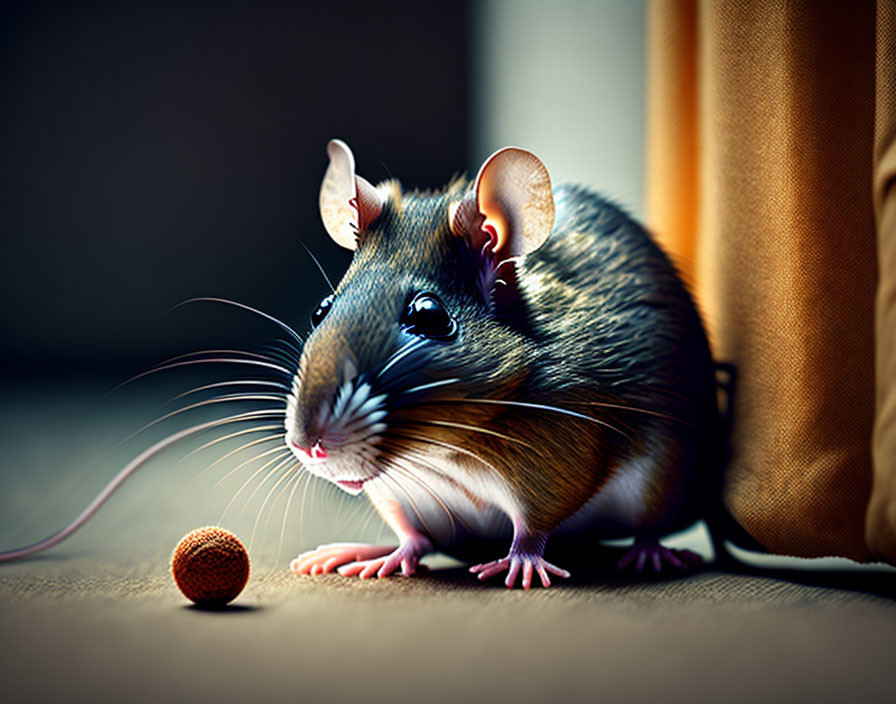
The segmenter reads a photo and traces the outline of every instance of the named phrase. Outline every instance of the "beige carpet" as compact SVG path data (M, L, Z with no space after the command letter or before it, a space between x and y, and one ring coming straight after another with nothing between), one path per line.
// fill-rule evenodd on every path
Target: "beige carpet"
M273 495L261 512L270 482L248 500L251 482L220 521L225 506L259 463L243 468L217 488L213 485L239 462L195 476L224 451L222 442L169 472L183 451L164 456L135 476L82 532L47 554L0 566L0 701L257 701L261 702L542 701L894 701L893 654L896 650L896 571L881 567L861 568L850 563L759 560L744 574L724 574L710 568L681 579L639 582L620 578L608 569L613 551L595 552L595 570L570 565L575 579L551 589L525 593L479 583L449 559L434 557L427 573L414 578L362 581L334 576L296 578L284 569L291 555L318 542L377 537L381 529L359 501L345 500L318 484L300 487L286 512L286 494ZM9 548L41 538L75 514L119 466L154 437L138 439L107 455L108 450L156 411L158 388L91 406L101 386L54 383L38 390L32 383L4 388L0 428L4 460L0 477L0 548ZM228 610L208 613L189 606L167 574L168 555L179 537L195 526L220 522L252 544L253 573L246 589ZM693 530L676 541L707 552L704 534Z

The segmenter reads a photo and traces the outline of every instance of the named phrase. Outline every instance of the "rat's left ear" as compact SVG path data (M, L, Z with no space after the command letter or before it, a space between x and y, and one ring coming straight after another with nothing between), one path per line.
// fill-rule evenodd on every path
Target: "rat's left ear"
M513 147L507 147L492 154L481 167L472 190L464 198L449 214L451 229L456 235L466 235L474 243L490 241L490 247L498 259L507 259L535 251L546 241L553 227L554 207L550 177L544 164L531 152Z
M321 215L325 228L335 242L344 247L353 250L357 248L358 236L362 234L369 224L379 216L383 209L384 197L379 190L363 178L355 174L355 164L353 155L346 143L338 139L332 139L327 146L329 162L320 190L319 201Z

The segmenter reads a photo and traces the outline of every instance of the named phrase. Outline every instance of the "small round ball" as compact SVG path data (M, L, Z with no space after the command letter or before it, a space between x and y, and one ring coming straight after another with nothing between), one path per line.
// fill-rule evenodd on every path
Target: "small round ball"
M233 533L218 527L208 526L193 530L182 538L173 552L171 563L171 572L176 584L186 597L201 606L222 606L233 600L242 590L247 582L250 570L248 553L239 539Z

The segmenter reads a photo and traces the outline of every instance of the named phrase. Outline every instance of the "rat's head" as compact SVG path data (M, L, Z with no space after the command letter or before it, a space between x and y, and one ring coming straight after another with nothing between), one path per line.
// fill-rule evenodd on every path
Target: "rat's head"
M457 182L436 194L402 193L397 183L387 182L374 186L354 173L354 159L346 144L334 139L328 146L330 162L321 187L320 204L324 226L337 244L355 251L352 264L335 291L323 300L312 316L313 331L304 346L288 403L285 440L307 469L353 493L388 466L408 460L408 450L415 447L425 452L458 441L458 433L495 415L497 407L462 403L463 397L506 398L527 376L532 360L532 342L526 334L515 299L515 268L520 257L538 248L547 239L553 225L554 207L549 176L543 164L529 152L513 148L502 149L486 160L473 183Z

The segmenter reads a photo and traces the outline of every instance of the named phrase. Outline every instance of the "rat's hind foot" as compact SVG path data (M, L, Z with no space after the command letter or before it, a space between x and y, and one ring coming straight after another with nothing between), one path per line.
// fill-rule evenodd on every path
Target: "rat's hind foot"
M634 543L616 565L619 570L624 570L630 567L639 573L643 573L646 567L652 568L654 573L661 574L666 566L676 570L685 571L702 563L703 559L700 555L689 550L667 548L663 546L656 540L642 540L636 539Z
M521 571L523 589L530 589L532 582L533 572L537 573L543 587L547 588L552 584L548 573L567 579L571 575L566 571L544 560L542 555L547 538L546 534L529 535L522 533L517 529L510 552L504 559L476 565L470 568L470 572L478 575L479 580L484 580L504 571L508 572L505 583L508 588L513 588Z

